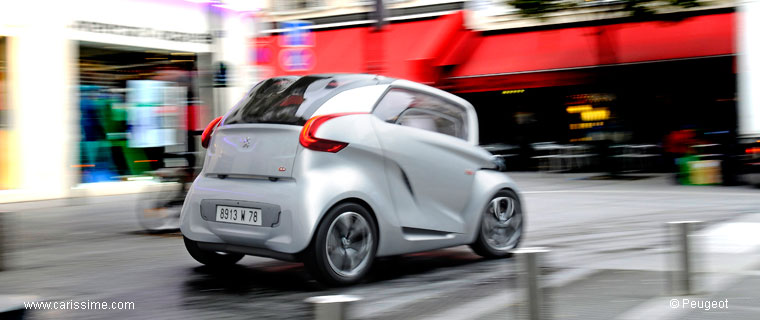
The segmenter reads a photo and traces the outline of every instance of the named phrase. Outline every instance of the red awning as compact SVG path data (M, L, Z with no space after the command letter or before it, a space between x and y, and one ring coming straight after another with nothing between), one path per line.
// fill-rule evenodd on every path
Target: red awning
M464 28L464 13L461 11L433 19L388 24L381 32L374 32L372 27L359 27L311 32L313 45L294 47L281 46L283 35L260 37L252 41L252 47L256 47L257 65L263 68L265 77L281 75L296 75L312 73L332 73L336 72L359 73L369 72L431 84L440 80L441 67L460 63L464 61L475 46L477 39L476 33ZM298 56L301 67L292 68L292 55Z
M447 15L431 21L422 21L396 24L390 26L385 34L385 49L388 65L387 75L403 78L429 84L433 84L440 80L442 66L459 64L465 60L474 47L474 39L477 33L464 28L464 14L462 10L453 14Z
M281 35L275 35L256 38L251 45L256 48L257 64L264 71L262 75L266 77L285 75L299 75L311 73L362 73L365 69L364 52L361 47L367 32L367 28L349 28L342 29L313 32L313 46L286 47L281 46ZM287 55L296 50L304 50L299 53L302 65L289 68L287 59L293 59Z
M727 55L735 53L734 40L734 13L726 13L691 17L677 21L653 21L535 31L484 36L478 46L466 62L455 69L449 79L456 91L479 91L564 85L585 82L591 71L587 67L616 65L642 62Z

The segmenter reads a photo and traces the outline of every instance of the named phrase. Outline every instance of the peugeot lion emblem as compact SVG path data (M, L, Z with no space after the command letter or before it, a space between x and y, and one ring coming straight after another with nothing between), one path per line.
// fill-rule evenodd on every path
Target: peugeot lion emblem
M249 148L250 144L250 137L246 137L242 139L241 138L242 144L242 148Z

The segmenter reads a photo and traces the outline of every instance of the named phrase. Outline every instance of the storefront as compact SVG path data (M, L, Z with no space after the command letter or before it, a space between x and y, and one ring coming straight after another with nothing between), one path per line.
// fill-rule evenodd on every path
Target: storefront
M164 50L110 46L88 43L78 45L79 69L79 122L81 133L79 147L79 162L74 166L80 168L82 182L116 181L127 179L161 167L171 159L166 159L165 152L192 152L197 150L193 133L201 129L198 119L200 115L207 119L210 111L207 105L199 103L196 53Z
M449 68L465 61L470 53L477 46L477 34L464 28L464 13L459 11L451 14L402 19L403 17L393 20L380 31L368 23L335 28L324 28L300 22L282 23L276 29L266 30L258 38L252 39L249 47L255 52L253 61L263 72L262 76L295 75L311 73L332 73L336 72L357 73L372 73L401 78L433 85L446 78Z
M472 102L487 119L499 119L501 131L481 134L485 142L555 141L560 143L600 140L613 140L618 143L659 143L668 132L684 127L695 127L707 132L736 131L735 95L736 89L734 34L735 13L718 12L696 16L680 16L668 21L650 21L574 27L554 30L539 30L513 33L491 32L483 35L481 43L466 62L456 67L447 81L450 89ZM541 128L540 132L520 124L522 118L534 119L530 122ZM498 126L485 124L485 128Z
M164 164L163 152L193 151L192 133L203 128L213 116L224 112L253 82L247 62L246 14L205 3L180 0L146 1L119 0L107 1L86 0L74 2L49 2L44 10L35 7L35 3L0 4L0 46L7 55L0 55L0 134L2 153L0 159L0 189L11 189L2 191L2 202L24 200L140 191L140 186L127 180ZM226 72L224 83L214 83L214 65L223 65Z
M478 110L484 130L481 134L481 143L527 143L547 141L570 143L607 139L620 143L660 143L669 132L687 127L696 128L707 132L730 131L735 130L736 122L735 97L736 89L736 79L733 69L733 57L727 56L681 61L661 61L644 64L613 66L589 75L584 82L547 87L525 88L513 88L456 93L474 104Z
M379 32L370 25L325 28L307 25L284 27L256 40L258 64L271 71L268 76L325 72L371 72L427 83L457 94L473 103L480 115L481 143L524 144L545 141L572 143L606 140L612 143L660 143L668 132L684 127L696 127L705 132L734 132L736 128L735 12L723 10L681 13L660 16L664 20L646 21L616 20L529 29L498 30L478 33L465 29L463 12L414 20L393 20Z

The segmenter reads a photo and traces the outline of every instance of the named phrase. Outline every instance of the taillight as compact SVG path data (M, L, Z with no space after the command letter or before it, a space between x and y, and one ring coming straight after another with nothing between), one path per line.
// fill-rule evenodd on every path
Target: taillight
M306 148L317 151L336 153L346 147L349 143L318 138L315 135L320 126L327 121L334 118L354 114L362 114L360 113L337 113L335 114L331 114L316 116L309 119L305 124L301 132L299 139L300 144Z
M201 144L203 148L208 148L208 146L210 142L212 134L215 128L221 120L223 118L220 116L211 121L209 124L205 129L202 134L201 139Z

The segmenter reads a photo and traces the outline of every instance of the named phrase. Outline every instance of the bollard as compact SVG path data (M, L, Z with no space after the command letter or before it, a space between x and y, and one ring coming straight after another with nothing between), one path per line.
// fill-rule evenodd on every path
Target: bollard
M695 285L693 276L694 272L694 265L693 248L690 239L691 234L701 222L699 221L675 221L667 223L668 232L671 238L671 243L675 249L675 254L671 256L674 262L675 269L670 272L670 293L676 295L688 295L695 294Z
M523 308L518 308L518 319L543 320L549 319L544 293L541 283L540 264L542 263L543 257L550 250L540 247L522 248L511 251L515 256L520 270L518 278L521 283L521 289L525 290L524 293L522 303Z
M314 306L314 320L344 320L349 319L350 315L349 309L349 305L354 302L361 300L361 297L350 295L332 295L328 296L319 296L308 298L304 301L311 304Z

